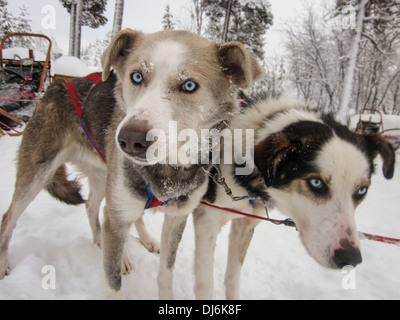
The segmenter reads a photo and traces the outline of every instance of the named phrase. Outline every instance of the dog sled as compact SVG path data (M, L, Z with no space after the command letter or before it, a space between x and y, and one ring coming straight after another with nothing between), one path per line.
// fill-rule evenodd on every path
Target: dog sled
M0 46L0 135L4 135L17 136L23 133L16 128L22 127L28 122L35 112L41 96L50 80L51 72L51 60L50 62L52 42L50 38L42 34L20 33L12 33L5 36L2 40ZM47 41L47 52L44 59L35 59L35 55L33 49L18 48L8 49L8 56L4 55L4 47L9 39L13 37L24 37L41 38ZM25 54L19 54L22 50Z
M359 115L359 119L356 128L356 133L371 134L379 134L383 136L387 140L391 143L394 149L397 150L400 148L400 127L393 127L385 129L384 122L384 117L380 111L375 109L364 108L360 111Z

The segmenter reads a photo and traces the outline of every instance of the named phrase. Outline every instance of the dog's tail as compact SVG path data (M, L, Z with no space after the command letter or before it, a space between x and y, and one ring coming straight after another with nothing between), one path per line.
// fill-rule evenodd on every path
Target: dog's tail
M57 170L54 176L45 189L50 193L50 195L57 199L70 205L79 205L85 203L85 201L82 197L81 192L81 186L78 180L67 180L67 173L66 166L62 164Z

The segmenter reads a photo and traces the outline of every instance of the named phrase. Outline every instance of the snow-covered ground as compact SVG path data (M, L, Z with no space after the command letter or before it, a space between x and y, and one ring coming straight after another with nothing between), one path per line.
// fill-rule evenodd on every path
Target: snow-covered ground
M19 221L10 245L9 260L12 270L10 275L0 282L0 299L104 299L101 255L101 250L92 243L91 233L84 206L72 207L59 203L43 191L28 208ZM363 263L355 270L355 280L356 289L344 289L342 283L348 283L350 274L324 269L310 258L301 243L295 229L262 222L257 228L242 273L242 299L400 299L400 246L364 240L362 242ZM380 166L367 198L357 211L357 220L360 231L396 238L400 238L400 164L398 163L395 177L390 181L383 179ZM137 240L136 231L132 230L127 243L128 253L133 264L133 272L123 278L123 290L126 299L157 299L157 287L156 280L159 262L159 257L146 251ZM194 245L193 225L190 217L178 254L174 276L175 298L180 299L194 299L193 255ZM15 160L20 138L0 137L0 215L6 211L11 200L15 178ZM224 299L223 275L226 263L227 243L229 228L225 227L220 235L216 251L214 299ZM163 214L145 214L145 221L153 236L160 238ZM48 284L49 271L42 272L44 266L51 266L55 272L55 289L45 290L41 283ZM272 217L280 217L279 212L272 212Z

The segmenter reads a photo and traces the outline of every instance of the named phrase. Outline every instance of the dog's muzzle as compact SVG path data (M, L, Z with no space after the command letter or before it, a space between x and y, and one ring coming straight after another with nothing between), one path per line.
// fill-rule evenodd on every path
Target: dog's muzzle
M135 158L146 159L146 155L148 148L155 142L147 140L147 135L150 129L146 122L131 122L123 127L120 131L117 139L121 150L130 156Z

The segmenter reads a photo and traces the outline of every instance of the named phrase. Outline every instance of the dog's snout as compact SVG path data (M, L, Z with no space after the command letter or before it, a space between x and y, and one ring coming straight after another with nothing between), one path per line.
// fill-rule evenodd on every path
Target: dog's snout
M133 157L146 158L146 153L149 147L153 142L147 140L147 134L149 130L148 126L141 124L136 126L135 123L131 123L120 130L118 137L118 142L121 149L127 154Z
M334 253L333 260L336 265L338 268L342 268L348 265L350 265L354 267L361 263L362 261L362 256L359 248L352 245L348 239L342 239L340 243L342 248L335 250Z

